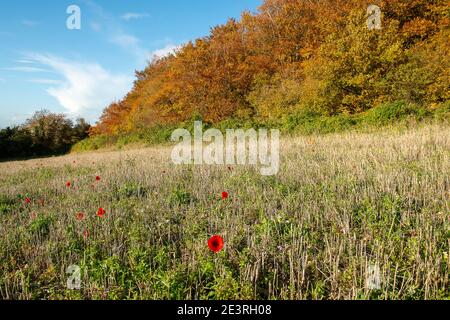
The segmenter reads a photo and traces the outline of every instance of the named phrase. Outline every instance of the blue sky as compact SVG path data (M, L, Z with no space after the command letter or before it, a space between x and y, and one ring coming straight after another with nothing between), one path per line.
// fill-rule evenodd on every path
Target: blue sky
M0 2L0 127L19 124L31 116L36 110L45 109L55 112L65 113L71 118L82 116L92 123L96 121L104 107L114 100L120 99L131 88L134 77L134 71L143 69L150 58L155 55L164 55L183 43L208 34L211 27L225 22L230 17L238 18L243 10L256 11L262 0L128 0L82 0L78 1L54 0L17 0ZM78 5L81 10L81 30L69 30L66 26L66 22L70 15L65 12L70 5Z

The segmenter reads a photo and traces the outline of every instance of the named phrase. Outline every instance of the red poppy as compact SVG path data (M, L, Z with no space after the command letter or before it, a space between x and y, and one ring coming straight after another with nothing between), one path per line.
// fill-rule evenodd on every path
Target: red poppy
M31 203L31 199L27 197L26 199L25 197L25 202L26 204L30 204Z
M217 235L215 235L209 239L208 244L209 247L212 252L217 253L219 252L223 249L224 245L224 241L222 237Z
M84 240L85 239L87 239L88 238L90 234L88 230L86 228L83 233Z
M77 213L76 218L79 222L80 221L84 220L85 216L85 214L80 212L81 213Z
M96 176L96 181L100 181L101 180L100 176Z
M106 212L103 208L99 208L97 214L98 217L103 218L103 217L106 213Z
M66 184L66 187L70 188L71 187L71 183L69 180Z
M222 200L224 200L228 198L229 196L230 195L226 192L222 192Z

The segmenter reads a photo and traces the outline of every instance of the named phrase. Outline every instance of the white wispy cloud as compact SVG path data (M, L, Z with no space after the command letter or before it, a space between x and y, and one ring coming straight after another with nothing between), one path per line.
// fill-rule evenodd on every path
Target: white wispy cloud
M22 25L29 27L35 27L39 25L40 23L38 21L30 20L23 20L21 21Z
M151 59L156 59L165 57L171 54L176 54L177 50L181 49L179 48L181 47L173 44L167 44L165 47L152 51L150 55Z
M33 64L34 62L30 60L22 59L17 60L15 61L16 63L25 64Z
M138 68L143 67L152 56L151 52L145 48L142 44L141 40L134 36L121 31L114 34L109 40L113 44L117 45L130 54L134 56L138 64Z
M86 3L90 9L91 13L95 15L95 21L93 25L92 22L90 26L94 31L98 32L105 37L107 41L118 46L129 53L134 56L139 66L137 67L143 67L147 61L149 52L142 46L140 39L125 31L118 18L106 10L101 6L95 2L90 0L86 0ZM132 19L133 15L128 15L127 18ZM125 17L126 13L122 16Z
M116 35L111 38L110 41L124 48L136 47L139 46L140 40L137 38L131 35L123 33L123 34Z
M172 41L165 39L158 44L161 48L153 51L138 38L132 34L128 33L123 26L123 22L117 19L117 16L112 14L95 2L90 0L86 0L91 12L95 14L96 18L95 23L103 27L97 31L104 35L109 42L118 46L122 49L135 57L137 65L137 68L143 68L150 59L150 61L157 57L164 57L171 53L174 53L178 47ZM120 18L123 20L128 21L134 19L144 18L150 16L148 13L126 12Z
M98 113L110 103L123 97L130 89L133 81L132 77L127 76L120 74L113 74L105 69L97 63L86 63L75 61L71 61L52 55L31 53L27 58L33 60L42 65L49 67L63 78L59 83L49 87L47 90L48 94L53 97L72 115L82 115L93 112Z
M45 72L49 72L49 70L37 67L21 66L17 67L4 68L4 70L13 71L23 72L32 73Z
M61 84L62 82L61 80L51 79L29 79L28 82L39 84Z
M134 19L138 19L145 18L151 16L147 13L140 13L128 12L124 14L120 17L124 20L127 21Z
M100 32L102 28L100 23L94 22L92 22L89 24L92 30L96 32Z

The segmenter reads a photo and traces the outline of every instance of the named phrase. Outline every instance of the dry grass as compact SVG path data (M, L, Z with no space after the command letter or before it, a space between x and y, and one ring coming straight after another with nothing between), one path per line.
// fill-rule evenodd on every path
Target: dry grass
M392 130L370 134L354 133L287 139L283 141L280 173L275 177L262 177L255 168L243 167L174 166L170 161L170 149L164 147L128 151L78 154L61 157L0 164L0 297L7 299L259 299L449 299L449 255L450 127L431 125L422 128L399 131ZM82 268L82 290L73 292L66 288L66 268L74 263ZM222 234L226 243L223 251L216 256L208 250L207 241L212 234ZM381 287L371 291L366 284L369 266L379 266ZM99 207L105 208L107 213L103 220L95 215ZM84 222L76 219L78 211L87 214ZM222 190L231 195L225 202L220 199ZM67 180L74 182L72 189L65 186ZM26 196L33 201L29 204L23 203ZM86 229L90 232L87 238L82 235ZM95 182L95 175L101 176L101 181Z

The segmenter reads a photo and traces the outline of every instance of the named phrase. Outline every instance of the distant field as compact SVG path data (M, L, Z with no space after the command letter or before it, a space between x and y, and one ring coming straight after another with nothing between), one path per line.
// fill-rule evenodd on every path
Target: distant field
M283 139L280 172L276 177L263 177L255 167L176 166L171 163L169 146L133 150L76 154L46 159L0 163L0 297L4 299L372 299L449 299L450 191L450 127L446 125L427 125L420 128L396 130L388 129L373 133L346 133ZM66 268L77 264L81 269L81 290L68 290ZM226 244L222 252L213 255L206 243L214 233L223 236ZM369 288L368 282L375 273L379 286ZM107 213L101 218L96 215L100 207ZM228 191L229 198L222 201L221 194Z

